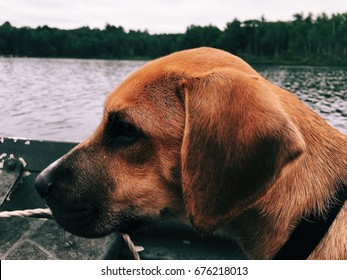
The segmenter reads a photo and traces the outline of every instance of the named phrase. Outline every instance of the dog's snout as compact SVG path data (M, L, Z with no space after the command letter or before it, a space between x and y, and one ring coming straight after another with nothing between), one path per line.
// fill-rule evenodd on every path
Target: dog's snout
M60 163L61 159L58 159L58 160L54 162L40 173L37 177L35 181L35 187L38 193L42 198L46 198L49 194L53 187L53 178L52 173Z
M47 197L52 188L52 181L50 176L48 172L41 172L37 177L35 181L35 187L40 196L43 198Z

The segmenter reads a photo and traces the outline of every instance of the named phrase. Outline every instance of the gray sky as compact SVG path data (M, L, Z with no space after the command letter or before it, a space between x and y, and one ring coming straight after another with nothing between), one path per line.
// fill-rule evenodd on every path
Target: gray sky
M249 19L260 19L263 14L267 20L291 20L294 13L302 12L306 15L311 11L314 15L324 12L328 14L347 12L347 0L98 0L0 0L0 25L7 21L18 27L26 26L35 27L42 25L67 29L77 28L83 26L88 26L92 28L104 28L106 23L124 27L126 31L130 29L143 30L147 29L151 33L180 33L185 32L187 26L194 24L203 26L211 24L223 29L227 23L236 18L242 21Z

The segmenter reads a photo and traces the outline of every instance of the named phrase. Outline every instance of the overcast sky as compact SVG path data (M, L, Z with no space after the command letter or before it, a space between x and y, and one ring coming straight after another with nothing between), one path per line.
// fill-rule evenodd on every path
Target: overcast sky
M13 25L19 27L25 26L36 27L40 25L46 25L66 29L71 29L86 26L93 28L104 28L106 23L124 27L126 31L130 29L141 30L147 29L150 33L180 33L185 32L187 26L194 24L203 26L211 24L224 30L226 23L236 18L242 21L249 19L260 19L263 14L267 20L291 20L294 13L302 12L306 15L311 11L314 15L324 12L328 14L347 12L347 0L0 0L0 25L7 21Z

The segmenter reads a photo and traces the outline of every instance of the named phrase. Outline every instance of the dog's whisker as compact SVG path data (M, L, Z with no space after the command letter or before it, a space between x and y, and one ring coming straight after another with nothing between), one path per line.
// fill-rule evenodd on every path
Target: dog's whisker
M53 209L56 219L63 226L82 236L92 237L123 229L142 234L153 231L145 226L160 228L162 222L175 221L183 225L191 225L205 234L214 233L237 239L246 254L255 259L272 259L288 237L301 245L315 242L303 252L304 257L295 254L295 258L347 258L346 249L335 250L335 244L346 243L346 238L339 237L346 217L343 205L347 198L346 151L347 137L331 127L314 112L306 107L297 97L267 80L243 60L224 51L208 48L199 48L180 52L152 61L125 81L106 99L103 121L93 135L70 152L53 163L38 175L35 186L40 195ZM321 217L323 227L315 241L311 234L296 230L319 222ZM302 236L309 236L303 241L292 234L293 229ZM326 221L335 222L327 226Z

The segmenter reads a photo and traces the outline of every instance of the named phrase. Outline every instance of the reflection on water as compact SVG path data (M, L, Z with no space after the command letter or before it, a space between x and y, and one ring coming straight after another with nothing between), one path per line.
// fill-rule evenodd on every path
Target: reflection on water
M5 136L64 141L81 141L90 135L100 122L102 116L103 104L106 95L116 87L127 76L146 62L140 61L115 61L93 60L13 58L12 59L0 58L0 137ZM347 134L347 69L315 67L293 67L273 66L267 67L261 66L256 69L264 76L276 84L294 93L303 101L321 115L332 125L341 131Z
M47 59L31 59L23 58L7 59L1 58L0 63L0 102L1 106L0 117L0 136L11 136L38 139L66 141L80 141L88 137L100 122L103 110L103 105L106 95L131 72L145 63L141 61L117 61L95 60Z
M272 67L259 67L257 70L264 76L276 84L288 90L296 95L305 103L324 118L328 122L337 129L347 134L347 69L326 67L292 67L274 66Z

